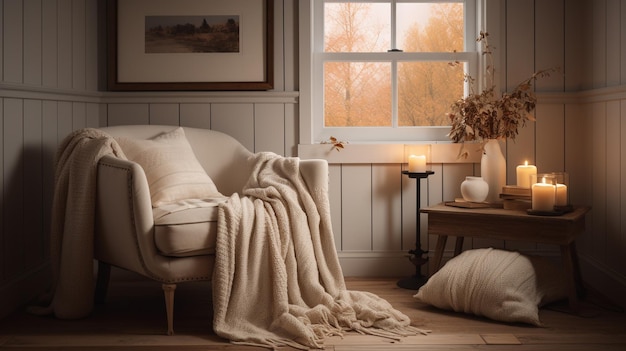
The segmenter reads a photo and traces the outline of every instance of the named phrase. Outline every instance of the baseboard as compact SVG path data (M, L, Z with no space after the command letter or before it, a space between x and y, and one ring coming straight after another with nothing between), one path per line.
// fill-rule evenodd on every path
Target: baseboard
M3 296L0 300L0 319L4 318L25 305L47 289L50 285L51 281L51 270L50 263L46 262L41 265L36 267L17 278L10 281L0 287L0 296Z

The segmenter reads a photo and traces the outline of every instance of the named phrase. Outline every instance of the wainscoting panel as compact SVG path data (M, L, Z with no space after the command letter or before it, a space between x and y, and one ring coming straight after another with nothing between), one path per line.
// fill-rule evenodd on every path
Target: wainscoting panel
M372 185L372 251L394 251L401 250L402 246L402 223L401 219L402 207L402 196L401 187L402 181L401 166L397 164L381 164L372 166Z
M3 144L4 198L3 218L4 244L3 260L5 276L7 280L15 279L24 269L24 248L23 226L24 216L23 212L24 204L24 165L23 144L23 124L24 120L23 99L5 99L3 108L4 112Z
M231 135L240 142L247 148L252 151L256 151L254 142L254 104L250 103L243 103L241 104L212 104L211 109L211 123L212 129Z
M341 243L342 251L372 251L372 245L372 165L368 164L352 164L348 165L342 165L342 174L341 183L342 191L341 214L342 218L341 237Z
M192 104L180 104L180 125L183 126L198 128L211 129L211 105L208 103L196 103Z

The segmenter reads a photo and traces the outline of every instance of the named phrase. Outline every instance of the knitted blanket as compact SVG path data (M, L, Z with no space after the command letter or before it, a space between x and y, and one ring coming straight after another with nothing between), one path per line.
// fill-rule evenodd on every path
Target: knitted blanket
M258 153L252 156L254 170L241 195L233 194L219 209L216 259L213 280L214 330L219 335L236 343L269 347L289 346L301 349L322 348L325 336L338 335L349 330L396 339L404 336L427 332L411 326L409 318L395 309L385 300L371 293L347 290L333 240L327 189L308 189L299 172L299 159L281 157L271 153Z
M29 312L42 315L53 314L59 318L82 318L90 314L93 308L94 285L93 260L96 184L97 165L101 157L110 154L126 158L115 140L107 134L97 129L85 128L70 133L61 143L56 154L55 185L53 199L51 225L51 259L53 278L53 287L50 305L42 308L31 307Z

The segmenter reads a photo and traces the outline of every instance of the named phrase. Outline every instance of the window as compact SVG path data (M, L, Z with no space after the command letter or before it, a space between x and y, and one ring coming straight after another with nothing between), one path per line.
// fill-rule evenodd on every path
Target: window
M312 115L314 141L327 140L331 135L344 140L361 142L387 141L447 140L449 124L446 113L453 102L462 96L467 89L463 74L475 75L477 68L475 9L474 0L417 1L413 0L315 0L313 6ZM449 65L456 60L460 65Z

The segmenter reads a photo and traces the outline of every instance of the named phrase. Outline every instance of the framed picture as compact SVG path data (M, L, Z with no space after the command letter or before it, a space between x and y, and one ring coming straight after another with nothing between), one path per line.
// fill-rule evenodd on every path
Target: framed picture
M115 91L188 91L211 90L268 90L273 88L273 0L109 0L107 9L108 63L108 89Z

